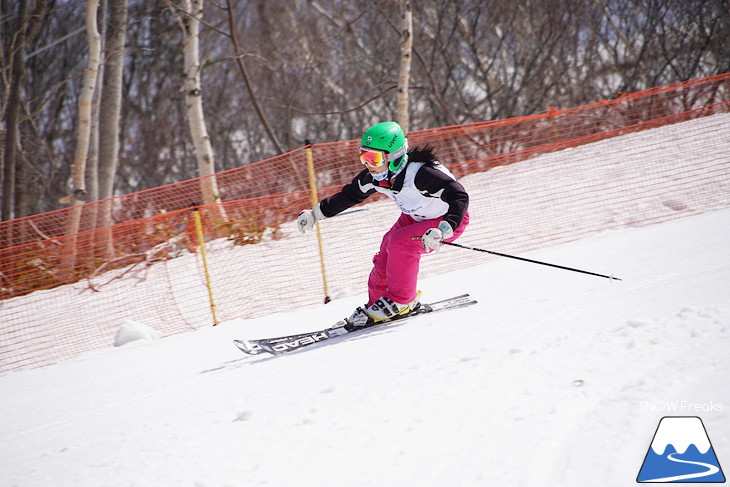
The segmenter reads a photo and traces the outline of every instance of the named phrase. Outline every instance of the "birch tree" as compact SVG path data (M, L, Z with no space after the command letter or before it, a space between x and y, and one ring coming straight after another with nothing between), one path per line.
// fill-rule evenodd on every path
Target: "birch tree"
M100 108L101 103L100 96L103 80L103 70L99 69L97 73L91 111L91 126L90 130L91 138L89 142L85 171L85 179L86 201L97 201L99 198L99 132ZM106 36L107 14L107 8L108 0L100 0L98 10L97 24L101 30L99 31L100 39L100 48L104 49L103 42ZM91 214L87 216L91 222L91 227L96 229L97 223L97 207L94 206L88 210Z
M409 90L411 66L413 37L412 30L412 6L410 0L400 0L401 14L400 53L400 66L397 93L397 120L406 133L409 129L410 120L409 115Z
M220 197L215 177L215 165L213 148L207 130L203 108L199 34L201 21L203 16L203 0L182 0L177 11L172 4L172 0L168 0L171 10L176 13L183 35L184 64L182 89L185 95L185 103L189 127L194 146L204 205L215 205L221 220L225 220L225 214L220 204Z
M62 202L71 203L74 208L69 217L66 230L67 237L64 242L64 250L62 254L62 268L68 270L75 265L76 255L76 236L79 230L79 226L82 210L81 205L87 200L86 179L86 166L92 134L93 102L97 84L101 51L101 37L98 30L97 14L100 0L88 0L86 15L86 27L89 50L87 69L85 73L78 105L78 123L74 156L71 174L71 192Z
M71 192L69 198L73 205L79 205L87 200L87 194L85 176L92 132L93 102L96 89L99 69L101 48L101 38L97 25L97 14L100 0L88 0L86 16L86 27L89 50L88 65L85 73L78 105L78 124L74 157L71 174Z
M112 223L112 205L110 199L113 195L115 177L119 160L120 142L120 126L123 74L128 7L127 0L110 0L107 31L106 52L100 106L99 137L99 198L107 201L102 205L99 217L99 226L108 230L102 235L102 253L108 257L113 253L113 245L110 227Z

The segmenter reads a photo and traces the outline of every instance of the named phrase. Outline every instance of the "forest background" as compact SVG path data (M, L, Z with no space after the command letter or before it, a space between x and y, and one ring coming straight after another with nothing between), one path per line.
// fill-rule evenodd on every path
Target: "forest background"
M396 118L403 84L403 44L412 42L408 68L406 128L412 130L508 118L582 105L657 86L730 71L730 9L726 0L425 0L417 2L390 0L253 0L247 1L133 0L0 0L0 169L3 221L202 176L199 151L197 155L191 121L191 96L201 103L209 173L236 168L300 147L306 143L355 139L371 123ZM199 42L197 65L186 59L192 41ZM82 128L87 127L88 140L80 144ZM84 104L85 89L94 95ZM412 27L406 30L405 12Z

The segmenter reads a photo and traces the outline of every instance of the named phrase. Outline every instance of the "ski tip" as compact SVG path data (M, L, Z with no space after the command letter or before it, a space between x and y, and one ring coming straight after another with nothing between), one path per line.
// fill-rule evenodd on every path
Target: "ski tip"
M243 352L250 355L256 355L262 352L261 347L259 345L252 342L248 340L244 340L234 339L233 342L238 349Z

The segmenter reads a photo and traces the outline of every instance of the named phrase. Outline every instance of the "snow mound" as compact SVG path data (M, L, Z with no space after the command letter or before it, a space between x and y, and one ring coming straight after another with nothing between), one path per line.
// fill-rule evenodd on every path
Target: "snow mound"
M140 340L156 340L162 337L159 332L148 326L141 323L130 320L126 320L117 331L114 342L114 347L120 347L129 343Z

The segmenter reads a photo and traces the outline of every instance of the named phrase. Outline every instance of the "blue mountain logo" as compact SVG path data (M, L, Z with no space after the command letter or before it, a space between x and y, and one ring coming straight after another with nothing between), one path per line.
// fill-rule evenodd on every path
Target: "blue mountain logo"
M699 483L724 483L726 479L721 468L702 421L699 417L668 417L661 418L658 426L637 478L638 483L650 482L655 483L673 482L680 483L688 482Z

